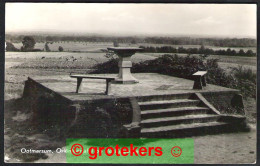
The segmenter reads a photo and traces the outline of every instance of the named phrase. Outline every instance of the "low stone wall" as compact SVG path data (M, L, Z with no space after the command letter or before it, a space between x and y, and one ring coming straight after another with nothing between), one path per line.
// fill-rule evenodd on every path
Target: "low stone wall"
M77 116L67 132L68 136L86 137L91 138L124 137L127 135L126 130L123 126L125 124L131 123L132 119L132 108L128 98L121 98L119 99L114 99L94 100L90 100L86 102L82 105L80 105L80 108L75 108Z
M75 110L71 101L65 98L57 93L50 90L32 79L28 78L28 79L25 83L24 94L23 92L23 97L27 102L29 109L32 114L32 118L30 119L30 123L34 126L38 126L39 130L46 131L51 135L54 133L61 138L63 136L63 132L67 130L75 118Z
M221 114L239 114L244 115L244 109L242 96L240 95L238 91L228 91L224 92L219 92L209 93L211 92L202 93L202 95L206 98L208 102L214 106Z
M39 83L29 78L25 83L23 98L30 102L28 106L33 115L31 121L32 125L37 126L43 130L47 130L50 134L54 134L59 135L60 138L69 137L89 137L93 138L112 137L123 137L128 134L126 130L123 126L132 122L132 107L129 98L117 98L109 99L91 100L87 100L83 102L73 102L64 97L57 93L43 86Z

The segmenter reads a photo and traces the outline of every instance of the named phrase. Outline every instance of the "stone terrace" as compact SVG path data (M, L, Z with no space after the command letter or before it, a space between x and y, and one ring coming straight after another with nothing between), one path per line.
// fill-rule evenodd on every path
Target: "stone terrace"
M69 73L68 75L52 76L44 76L32 77L32 79L53 91L58 93L72 101L92 100L99 99L119 98L130 97L144 96L157 95L174 94L185 93L193 93L198 92L202 93L213 92L239 92L236 90L232 89L209 84L207 84L206 88L202 90L192 90L194 81L175 77L169 76L153 73L134 73L133 76L139 80L139 83L133 84L111 84L111 91L109 95L104 94L106 87L105 80L87 79L83 79L80 93L75 93L77 82L75 78L70 78ZM116 74L95 74L101 76L112 76L116 77Z

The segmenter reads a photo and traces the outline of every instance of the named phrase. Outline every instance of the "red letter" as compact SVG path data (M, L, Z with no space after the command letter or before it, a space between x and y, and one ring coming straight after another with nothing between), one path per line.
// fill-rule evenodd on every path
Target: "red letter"
M121 155L123 156L127 156L129 153L129 149L127 147L123 147L122 149L121 147ZM125 155L124 152L127 152ZM124 149L125 149L125 150L124 151Z
M114 149L111 147L107 147L105 150L106 155L108 156L112 156L114 153ZM108 151L110 148L112 152L111 153L110 155L108 152Z
M102 150L105 148L103 147L99 147L99 156L103 155L102 154Z
M155 148L153 147L149 147L149 154L147 155L151 156L151 151Z
M97 157L97 147L92 147L90 148L89 149L89 154L90 154L89 158L92 159L96 159ZM93 155L91 152L91 151L93 148L95 152L94 153ZM92 157L93 156L95 157Z
M157 156L161 156L163 154L162 149L161 147L157 147L155 148L155 152L159 152L154 154Z
M130 144L130 154L132 157L134 152L137 157L138 155L136 151L137 147L135 148L133 148L133 144Z
M117 145L115 146L116 152L116 156L120 156L119 151L120 147Z
M147 149L145 147L141 147L139 150L139 154L142 156L146 156ZM141 153L144 152L146 153ZM143 150L142 151L142 149L143 149Z

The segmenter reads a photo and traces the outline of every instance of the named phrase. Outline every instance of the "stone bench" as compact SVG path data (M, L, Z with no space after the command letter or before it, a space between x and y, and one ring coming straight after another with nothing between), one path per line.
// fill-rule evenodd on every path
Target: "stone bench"
M202 88L206 86L206 80L205 76L207 73L207 71L199 71L197 72L192 75L194 79L194 82L193 89L204 89Z
M70 77L73 78L77 78L77 82L76 93L80 93L79 92L81 88L82 79L84 78L89 79L105 79L106 81L106 89L105 94L108 95L110 91L110 87L111 81L115 80L115 77L99 76L88 75L78 74L71 74Z

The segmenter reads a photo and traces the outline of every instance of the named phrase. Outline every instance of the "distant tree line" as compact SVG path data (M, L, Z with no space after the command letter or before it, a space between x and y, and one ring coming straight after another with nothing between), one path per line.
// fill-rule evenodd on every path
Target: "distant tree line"
M26 52L31 51L29 52L34 51L42 51L39 49L34 49L34 47L36 43L33 37L29 36L25 36L22 40L22 44L23 44L20 49L16 48L11 42L7 41L6 42L6 51L19 51Z
M179 37L117 37L103 36L99 36L91 35L93 36L81 35L70 35L66 36L62 35L29 35L34 38L36 42L51 42L49 41L56 42L112 42L116 41L118 43L130 43L134 44L139 43L164 44L173 45L206 45L210 46L229 47L256 47L256 39L248 38L213 38ZM22 41L25 36L26 35L16 35L6 34L6 40L7 40L13 43L19 42L23 42Z
M210 46L227 47L256 47L256 39L246 38L239 38L241 39L235 38L200 38L182 37L173 38L169 37L149 37L145 39L146 43L164 44L179 45L206 45Z
M195 54L214 55L222 55L239 56L256 56L256 52L255 54L252 50L243 51L245 50L241 49L239 51L235 51L233 48L232 51L229 47L227 50L219 49L221 50L214 50L209 48L205 48L203 45L199 48L188 48L180 47L176 48L171 46L153 47L152 46L148 47L140 46L140 48L143 48L143 52L156 53L180 53L191 54Z
M44 51L48 52L51 51L48 45L48 44L52 44L54 42L45 42L45 45L43 50L39 49L36 49L34 48L36 43L35 39L31 36L24 36L21 42L22 42L23 45L22 45L20 49L16 48L13 44L13 43L9 41L5 41L6 45L6 46L5 50L8 51L16 51L29 52L40 51ZM63 47L59 46L58 49L61 53L64 50Z

